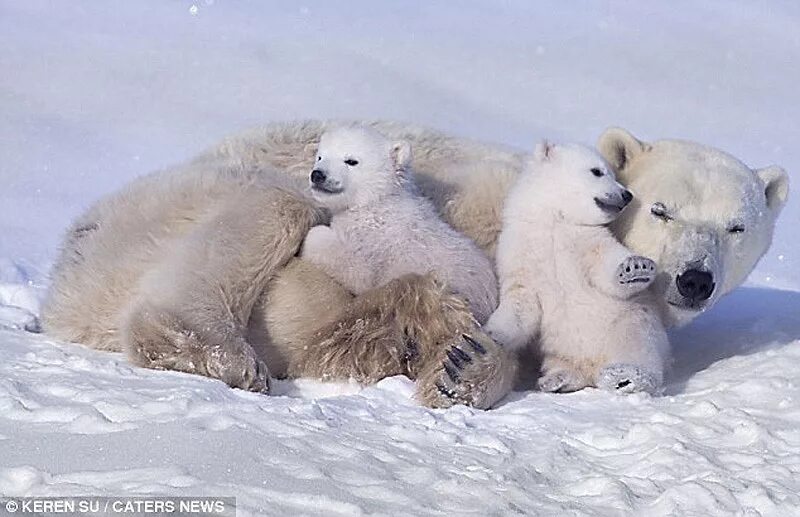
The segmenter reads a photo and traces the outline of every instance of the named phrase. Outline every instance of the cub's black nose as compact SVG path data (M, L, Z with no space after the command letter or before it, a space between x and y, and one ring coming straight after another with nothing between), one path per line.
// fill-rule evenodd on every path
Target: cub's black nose
M633 199L633 194L628 190L623 190L622 194L623 204L627 206Z
M708 272L695 269L691 269L676 277L676 282L679 293L684 297L694 302L702 301L708 299L714 291L715 285L712 275Z
M327 178L326 174L322 171L318 169L315 169L311 172L310 179L313 184L320 184L324 182Z

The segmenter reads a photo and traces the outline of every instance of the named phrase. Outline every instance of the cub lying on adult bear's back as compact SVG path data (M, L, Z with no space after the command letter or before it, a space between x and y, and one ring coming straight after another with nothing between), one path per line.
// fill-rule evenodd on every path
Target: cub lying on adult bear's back
M431 203L417 192L410 170L411 148L406 141L391 142L377 131L363 127L354 126L339 128L326 132L321 139L314 168L310 175L311 190L315 198L333 212L330 227L322 225L314 227L309 231L303 246L302 258L316 264L356 295L407 274L432 274L454 293L464 297L478 321L485 321L497 305L497 281L490 261L475 243L442 221Z

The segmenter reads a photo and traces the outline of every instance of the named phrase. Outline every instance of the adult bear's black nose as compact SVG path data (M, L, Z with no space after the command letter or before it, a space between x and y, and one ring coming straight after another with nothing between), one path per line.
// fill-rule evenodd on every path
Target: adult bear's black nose
M311 173L310 178L311 182L317 185L323 183L327 177L324 171L318 169L314 169Z
M715 286L712 275L708 272L695 269L691 269L676 277L676 282L679 293L684 297L694 302L698 302L710 298L714 290Z
M633 199L633 195L630 191L626 189L627 190L623 190L622 195L623 203L626 207Z

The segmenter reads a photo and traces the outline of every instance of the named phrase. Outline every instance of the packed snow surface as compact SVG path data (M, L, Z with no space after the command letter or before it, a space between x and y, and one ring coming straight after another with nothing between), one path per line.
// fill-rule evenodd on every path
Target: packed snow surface
M413 402L411 381L397 376L368 387L301 380L278 383L276 397L231 390L218 381L183 374L135 369L121 355L98 352L31 333L62 231L92 201L139 175L187 159L231 132L275 120L340 117L401 119L461 135L528 148L540 137L593 142L606 125L621 125L643 138L682 137L724 148L756 167L778 162L800 182L800 6L795 2L564 3L556 1L371 3L180 1L0 1L0 458L0 496L176 494L236 496L239 515L777 515L800 515L800 238L796 197L786 207L771 251L744 286L688 327L672 333L676 359L664 396L616 396L593 389L570 395L513 393L494 411L425 409Z

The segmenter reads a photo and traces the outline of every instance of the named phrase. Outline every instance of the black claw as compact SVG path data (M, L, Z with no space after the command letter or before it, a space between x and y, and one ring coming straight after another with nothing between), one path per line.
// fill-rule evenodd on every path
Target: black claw
M455 346L450 349L465 363L471 363L472 361L472 357L468 354L459 348Z
M466 334L462 334L463 339L467 341L476 352L485 355L487 352L485 348L478 342L473 338Z
M453 366L446 362L445 361L444 366L445 370L448 376L451 380L451 381L455 383L459 380L460 376L458 372Z
M438 383L436 385L437 390L443 395L451 399L455 397L455 392L452 392L454 391L448 389L442 385Z
M406 345L406 351L403 357L409 362L414 360L418 358L419 354L419 348L416 341L415 341L407 336L405 341Z
M454 351L455 347L447 352L447 356L455 367L459 369L463 369L464 362Z

